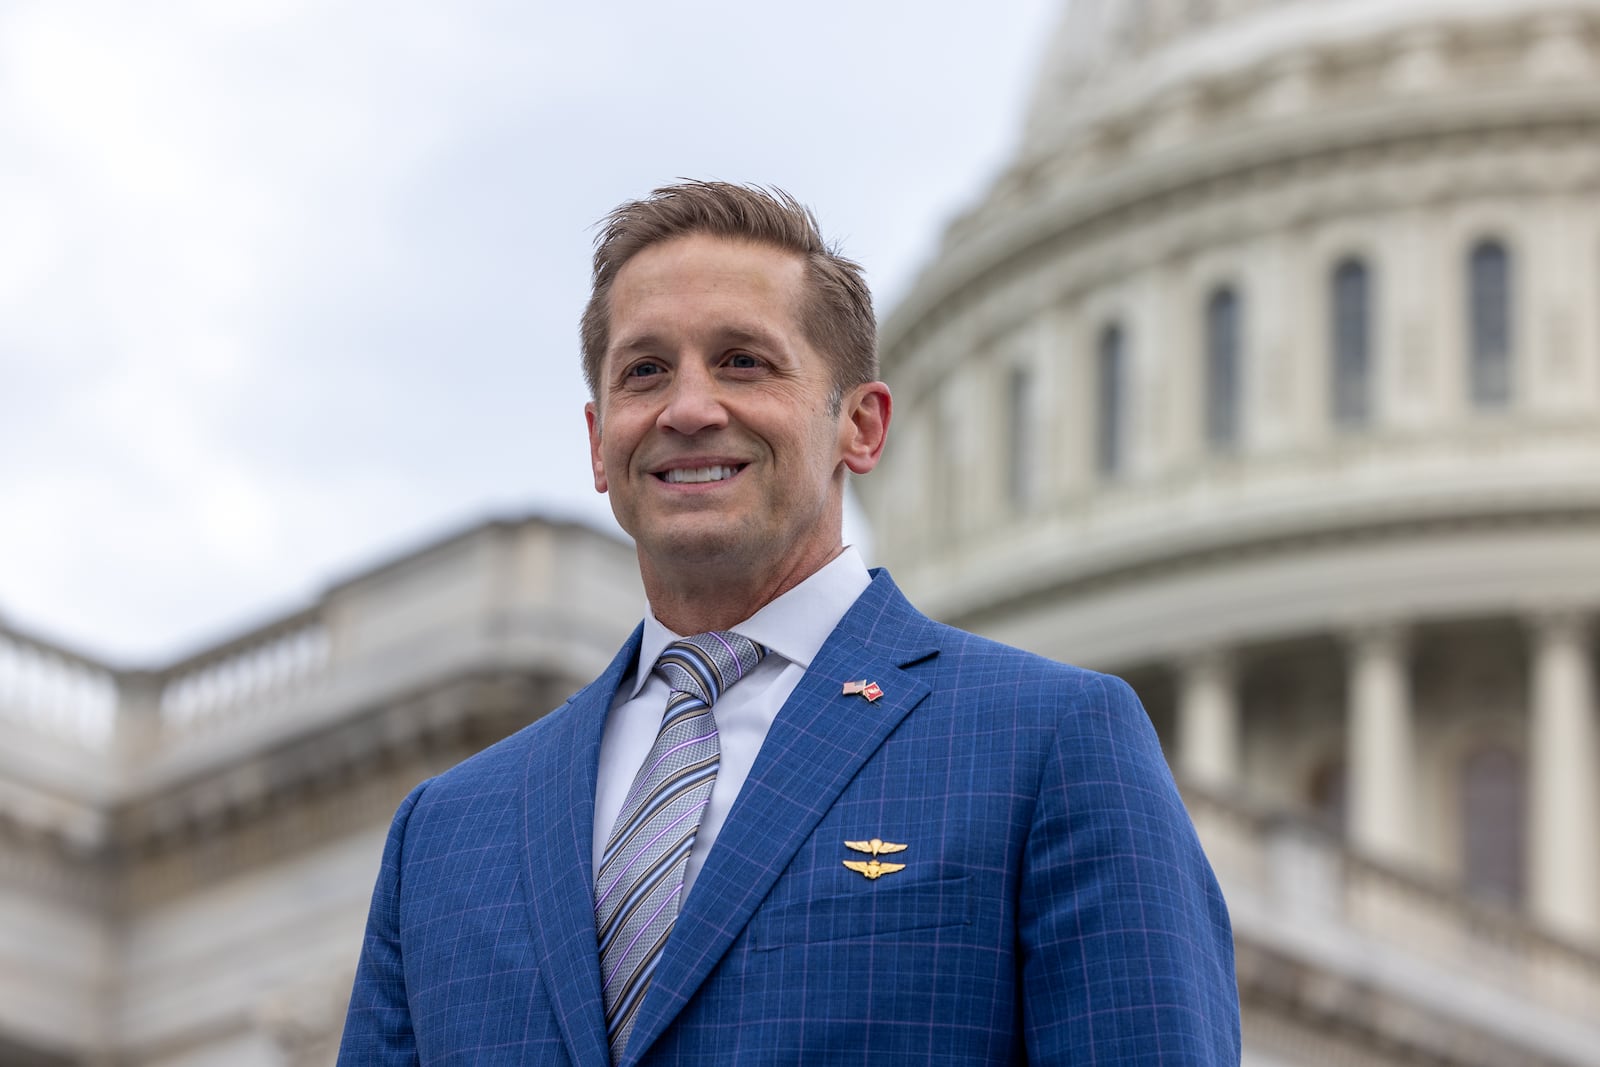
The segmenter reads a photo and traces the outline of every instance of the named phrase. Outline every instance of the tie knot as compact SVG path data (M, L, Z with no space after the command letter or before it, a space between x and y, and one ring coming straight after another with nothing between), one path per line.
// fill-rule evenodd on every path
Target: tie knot
M674 693L683 693L712 705L726 688L738 681L768 653L766 648L739 634L727 631L706 632L670 643L656 662L655 670L665 678Z

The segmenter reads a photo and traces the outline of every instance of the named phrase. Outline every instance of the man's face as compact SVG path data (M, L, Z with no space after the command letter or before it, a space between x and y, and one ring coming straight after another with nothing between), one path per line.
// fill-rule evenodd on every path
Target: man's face
M610 342L602 363L598 402L586 405L595 487L609 495L617 521L636 541L646 581L684 567L737 568L745 575L804 576L829 559L839 548L844 469L863 472L875 465L887 420L887 392L878 382L850 390L834 414L830 364L809 344L799 321L806 271L800 256L768 246L692 234L649 247L631 258L616 276L610 296ZM862 403L875 408L881 392L882 426L863 426Z

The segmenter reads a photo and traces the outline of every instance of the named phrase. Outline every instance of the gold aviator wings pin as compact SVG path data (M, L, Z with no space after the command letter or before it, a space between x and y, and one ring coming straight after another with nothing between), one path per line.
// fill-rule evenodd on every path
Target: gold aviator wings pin
M877 858L881 854L891 854L905 850L908 845L884 842L879 837L864 841L844 841L847 847L859 852L869 853L872 858L868 861L843 861L844 867L861 874L871 881L883 875L896 872L904 869L905 864L895 863L883 863Z

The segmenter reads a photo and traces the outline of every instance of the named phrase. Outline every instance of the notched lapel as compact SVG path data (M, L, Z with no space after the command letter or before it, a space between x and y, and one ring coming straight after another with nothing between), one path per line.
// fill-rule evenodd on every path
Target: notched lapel
M529 755L525 784L524 865L533 935L548 995L574 1064L609 1067L610 1055L606 1039L595 928L592 880L593 819L600 741L611 700L638 653L642 627L634 633L602 676L572 699L551 731Z
M904 717L929 695L929 684L902 668L937 654L927 619L908 605L882 573L827 641L776 719L668 939L637 1020L623 1064L635 1063L673 1020L748 923L760 903L852 779ZM876 682L883 693L876 701L842 691L846 681Z

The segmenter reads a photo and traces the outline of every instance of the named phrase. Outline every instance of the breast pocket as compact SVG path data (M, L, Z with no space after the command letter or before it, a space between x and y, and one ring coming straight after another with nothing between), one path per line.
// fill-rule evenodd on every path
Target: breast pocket
M976 906L969 874L932 881L864 881L856 891L775 906L758 912L751 924L750 941L755 951L769 951L789 945L803 945L893 936L902 940L908 935L971 926L975 919Z

